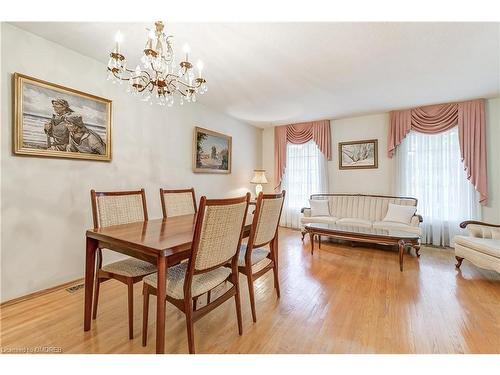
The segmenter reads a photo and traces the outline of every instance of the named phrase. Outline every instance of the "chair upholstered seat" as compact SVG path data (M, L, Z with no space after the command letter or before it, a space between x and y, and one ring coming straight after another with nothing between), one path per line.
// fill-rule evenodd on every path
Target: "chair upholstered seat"
M134 277L147 275L156 272L156 266L147 262L138 259L132 258L128 258L121 261L114 262L109 264L102 267L102 270L108 272L124 276L130 277Z
M192 285L192 297L200 296L224 282L231 273L231 269L226 267L220 267L211 271L193 276ZM187 271L188 263L184 262L172 267L168 268L167 273L167 295L176 299L184 299L184 282ZM143 282L156 288L157 288L157 273L144 277Z
M251 258L251 262L252 266L258 263L266 258L270 252L268 249L262 248L257 248L252 250ZM238 262L238 266L245 266L245 256L247 247L246 244L242 244L240 247Z

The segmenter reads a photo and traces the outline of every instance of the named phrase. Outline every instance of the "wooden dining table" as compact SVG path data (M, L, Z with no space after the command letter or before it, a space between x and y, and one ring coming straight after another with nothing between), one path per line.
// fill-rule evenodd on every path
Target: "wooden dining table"
M107 249L149 262L157 267L158 279L157 288L156 325L156 353L164 354L165 333L166 277L167 268L185 259L189 258L196 219L196 215L185 215L164 219L158 219L87 230L86 235L85 288L84 315L84 331L89 331L91 327L91 316L97 249ZM249 214L246 219L243 231L243 237L249 236L253 216Z

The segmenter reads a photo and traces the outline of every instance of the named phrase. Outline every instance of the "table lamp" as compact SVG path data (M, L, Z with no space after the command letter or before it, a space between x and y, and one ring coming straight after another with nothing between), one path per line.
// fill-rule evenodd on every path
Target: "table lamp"
M250 183L255 184L256 184L255 190L256 196L257 197L262 190L262 184L267 184L268 182L265 175L265 170L260 169L256 169L255 171L254 169L254 175L250 182Z

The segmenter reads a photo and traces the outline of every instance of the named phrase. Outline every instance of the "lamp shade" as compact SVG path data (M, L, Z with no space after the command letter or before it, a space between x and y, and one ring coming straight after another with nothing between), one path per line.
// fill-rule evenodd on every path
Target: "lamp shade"
M268 182L265 175L265 170L254 170L254 175L250 182L254 184L267 184Z

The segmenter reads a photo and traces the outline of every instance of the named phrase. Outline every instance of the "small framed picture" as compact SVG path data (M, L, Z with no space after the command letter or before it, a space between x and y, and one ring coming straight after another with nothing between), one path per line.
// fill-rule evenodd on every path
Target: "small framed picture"
M196 173L216 173L231 174L232 149L232 137L213 131L195 126L193 146L193 171Z
M369 169L378 168L378 139L372 139L370 140L365 140L345 142L339 142L339 169Z
M112 101L107 99L17 73L13 75L14 98L14 113L13 150L15 154L48 157L80 159L107 161L111 161L111 141Z

